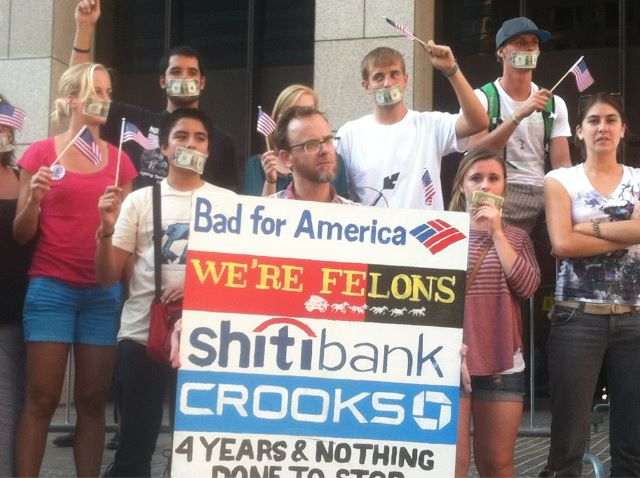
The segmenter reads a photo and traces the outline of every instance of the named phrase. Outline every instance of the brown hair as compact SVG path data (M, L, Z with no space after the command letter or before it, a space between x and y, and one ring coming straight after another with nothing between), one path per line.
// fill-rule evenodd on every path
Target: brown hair
M598 103L606 104L614 108L619 115L623 126L627 126L627 120L622 106L620 94L613 94L605 92L599 92L592 95L582 95L579 100L578 117L577 127L578 126L582 127L582 124L591 108ZM584 140L578 138L577 131L574 136L574 143L580 152L583 159L586 159L586 149ZM622 138L618 147L619 148L623 140Z
M276 130L274 131L275 147L281 150L288 150L290 146L288 138L288 126L292 120L304 118L315 115L319 115L326 119L325 115L317 109L313 107L306 107L294 106L284 111L284 112L280 117L277 123Z
M488 149L476 149L470 151L462 158L453 181L452 188L452 195L448 210L462 212L466 211L467 203L462 187L465 176L469 170L476 162L486 160L497 160L500 164L502 168L505 180L507 175L504 161L500 152Z
M378 47L367 54L363 59L361 63L361 73L363 81L368 81L371 69L376 66L385 66L397 62L401 64L402 73L406 73L406 67L404 58L400 52L394 49L387 47Z

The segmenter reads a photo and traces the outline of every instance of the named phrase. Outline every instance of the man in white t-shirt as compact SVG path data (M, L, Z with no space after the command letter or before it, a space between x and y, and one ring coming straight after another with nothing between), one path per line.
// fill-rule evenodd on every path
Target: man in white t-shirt
M544 211L543 182L545 171L545 155L547 150L551 169L571 166L567 137L571 135L566 104L561 98L548 90L539 88L532 80L532 74L537 64L537 59L540 52L539 45L550 38L550 33L539 29L529 18L519 17L505 21L496 34L496 54L503 67L502 77L476 90L476 94L489 116L489 128L471 137L468 148L486 148L504 151L507 169L507 183L506 200L502 211L504 220L531 233Z
M376 48L366 55L361 64L362 87L374 100L373 113L345 124L338 132L339 141L338 152L344 161L348 176L351 198L357 202L380 207L411 208L444 210L440 176L441 160L444 155L466 149L466 142L461 140L486 128L488 123L486 112L463 75L449 47L435 44L430 40L426 45L425 50L434 67L447 77L455 92L461 107L461 114L451 114L439 112L419 112L408 109L403 98L408 82L404 59L399 51L385 47Z
M150 317L150 306L155 294L152 187L143 188L130 193L122 203L122 190L115 186L109 188L100 199L99 208L101 224L97 232L96 274L100 283L106 285L120 280L129 261L133 258L133 271L129 280L129 295L124 305L118 337L118 361L116 375L118 383L118 405L121 419L120 438L114 461L104 476L149 476L151 460L162 420L164 395L175 379L175 373L168 364L155 363L146 354ZM207 155L211 125L204 112L194 109L179 109L168 115L159 135L160 150L167 158L169 166L168 176L160 184L162 238L161 263L161 300L166 303L180 301L183 297L186 266L186 255L192 200L194 193L228 191L207 183L200 178Z

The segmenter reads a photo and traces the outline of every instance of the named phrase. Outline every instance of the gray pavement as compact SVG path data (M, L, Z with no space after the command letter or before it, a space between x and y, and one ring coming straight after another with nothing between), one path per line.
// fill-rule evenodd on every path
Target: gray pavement
M53 445L52 441L57 437L67 432L55 433L51 432L48 437L46 450L41 469L40 477L47 478L69 478L75 476L75 471L72 448L63 448ZM164 432L160 434L152 461L152 477L158 477L169 476L166 469L171 448L171 434ZM52 422L58 429L75 423L75 412L72 406L69 410L69 416L67 420L67 409L65 405L60 405L57 410ZM104 449L102 472L113 460L115 451ZM113 416L113 409L110 403L107 411L108 425L114 429ZM163 422L166 428L168 421L167 412L165 411ZM112 433L108 432L106 437L107 441L112 437Z
M548 429L550 417L547 411L538 411L532 421L529 413L525 412L521 428L522 432L517 441L515 454L516 466L516 477L536 477L546 462L549 443L549 438L544 433ZM66 478L74 476L73 454L71 448L60 448L55 446L50 442L61 433L50 433L47 448L42 466L41 477L47 477ZM608 476L610 464L608 438L608 418L606 413L598 414L602 422L590 428L590 436L589 451L602 462L604 470L604 476ZM152 462L152 477L158 477L169 476L166 469L171 446L171 434L161 432ZM66 421L65 407L60 406L52 423L64 425ZM103 461L103 470L112 462L115 451L105 450ZM583 476L594 477L593 467L587 464L583 471ZM472 467L468 476L473 477L479 476L476 469ZM69 422L74 423L73 410ZM111 438L111 433L107 433L107 439ZM165 425L167 421L167 414L165 413ZM110 410L107 416L113 416Z

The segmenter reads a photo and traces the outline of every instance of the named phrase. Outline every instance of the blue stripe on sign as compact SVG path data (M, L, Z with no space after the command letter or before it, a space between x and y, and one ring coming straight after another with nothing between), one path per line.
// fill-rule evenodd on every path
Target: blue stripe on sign
M355 380L343 380L295 376L281 376L198 371L180 371L178 379L175 431L265 434L400 441L437 444L456 444L456 435L459 391L458 387Z
M423 242L438 232L426 224L423 224L418 226L409 232L420 242Z

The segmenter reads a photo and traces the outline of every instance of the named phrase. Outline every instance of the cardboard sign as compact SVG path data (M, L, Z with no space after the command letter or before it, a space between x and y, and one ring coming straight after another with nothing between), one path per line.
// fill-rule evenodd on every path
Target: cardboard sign
M460 378L459 374L469 225L468 214L406 210L396 210L260 198L209 195L194 197L186 278L172 467L173 476L252 477L380 477L453 476Z

